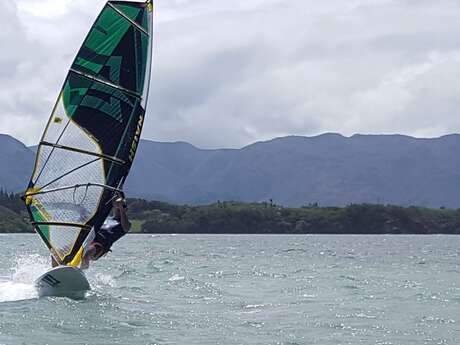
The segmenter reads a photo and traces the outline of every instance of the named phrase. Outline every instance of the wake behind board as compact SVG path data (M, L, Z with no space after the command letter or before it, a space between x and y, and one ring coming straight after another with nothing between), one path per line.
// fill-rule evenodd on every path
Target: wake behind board
M91 289L87 279L81 269L69 266L59 266L51 269L38 278L35 282L35 286L38 292L39 297L51 296L60 297L67 297L76 299L80 299L84 298L85 292Z

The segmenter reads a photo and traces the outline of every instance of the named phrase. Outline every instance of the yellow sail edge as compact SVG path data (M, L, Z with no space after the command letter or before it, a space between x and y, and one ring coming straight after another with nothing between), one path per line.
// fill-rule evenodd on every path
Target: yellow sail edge
M26 205L30 205L31 204L33 200L33 196L39 192L40 190L40 188L34 187L30 188L29 187L25 193L24 198L25 196L25 201Z
M148 0L146 3L147 8L149 12L152 12L153 10L153 4L151 0Z
M80 265L84 249L82 245L72 260L68 265L71 266L75 267Z

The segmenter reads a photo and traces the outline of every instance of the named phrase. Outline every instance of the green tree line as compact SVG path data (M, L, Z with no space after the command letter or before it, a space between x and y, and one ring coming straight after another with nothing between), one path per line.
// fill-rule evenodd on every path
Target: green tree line
M315 204L297 208L283 207L272 202L246 203L225 201L203 206L176 205L158 201L148 201L141 199L128 199L128 214L133 226L132 231L136 233L209 233L242 234L246 233L289 234L405 234L460 234L460 210L446 209L433 209L417 207L403 207L391 205L353 204L343 207L319 207ZM0 232L33 232L24 204L18 195L0 191Z
M325 234L432 234L436 233L455 234L460 234L460 210L440 209L432 209L417 207L402 207L390 205L354 204L343 207L319 207L315 204L298 208L289 208L276 205L270 202L256 203L220 202L205 206L172 205L167 203L135 199L131 199L129 205L129 215L134 219L140 220L142 224L135 230L145 233L226 233L230 234L253 233L294 234L308 234L312 233Z
M23 203L18 194L8 193L0 189L0 233L30 232L33 231L32 227L29 222L29 218L26 210Z

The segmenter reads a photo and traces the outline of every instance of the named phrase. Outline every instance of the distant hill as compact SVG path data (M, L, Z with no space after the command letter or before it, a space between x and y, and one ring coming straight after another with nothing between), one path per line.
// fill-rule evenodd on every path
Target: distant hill
M207 203L219 200L262 201L271 199L283 205L298 206L316 202L322 205L344 205L352 203L389 203L399 205L417 205L431 207L460 207L460 135L450 135L433 139L420 139L399 135L355 135L349 138L336 134L325 134L314 137L289 136L253 144L238 150L202 150L186 143L161 143L143 140L135 165L126 185L129 195L182 203Z
M9 135L0 134L0 188L12 192L23 191L25 188L27 183L30 178L34 160L34 153L21 142Z
M352 203L387 203L404 206L413 205L429 207L441 207L460 208L460 135L455 134L432 139L420 139L399 135L357 135L346 137L336 134L325 134L313 137L290 136L256 143L240 149L203 150L184 142L166 143L142 140L132 171L125 185L128 196L178 203L205 204L221 200L250 201L267 201L271 199L276 203L291 206L298 206L314 203L322 205L346 205ZM9 164L2 164L0 169L0 187L12 191L22 191L29 177L33 159L32 151L10 136L0 136L0 158Z

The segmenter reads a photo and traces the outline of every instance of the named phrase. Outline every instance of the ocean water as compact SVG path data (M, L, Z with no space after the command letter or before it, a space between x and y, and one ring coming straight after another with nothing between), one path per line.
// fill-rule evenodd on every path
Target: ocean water
M84 300L76 301L64 298L37 298L32 282L49 267L47 253L36 235L0 235L0 344L10 345L115 344L163 345L170 344L192 345L215 344L318 344L322 345L353 344L394 345L427 344L460 345L460 236L351 236L206 235L130 235L115 245L111 254L94 264L87 273L93 289Z

